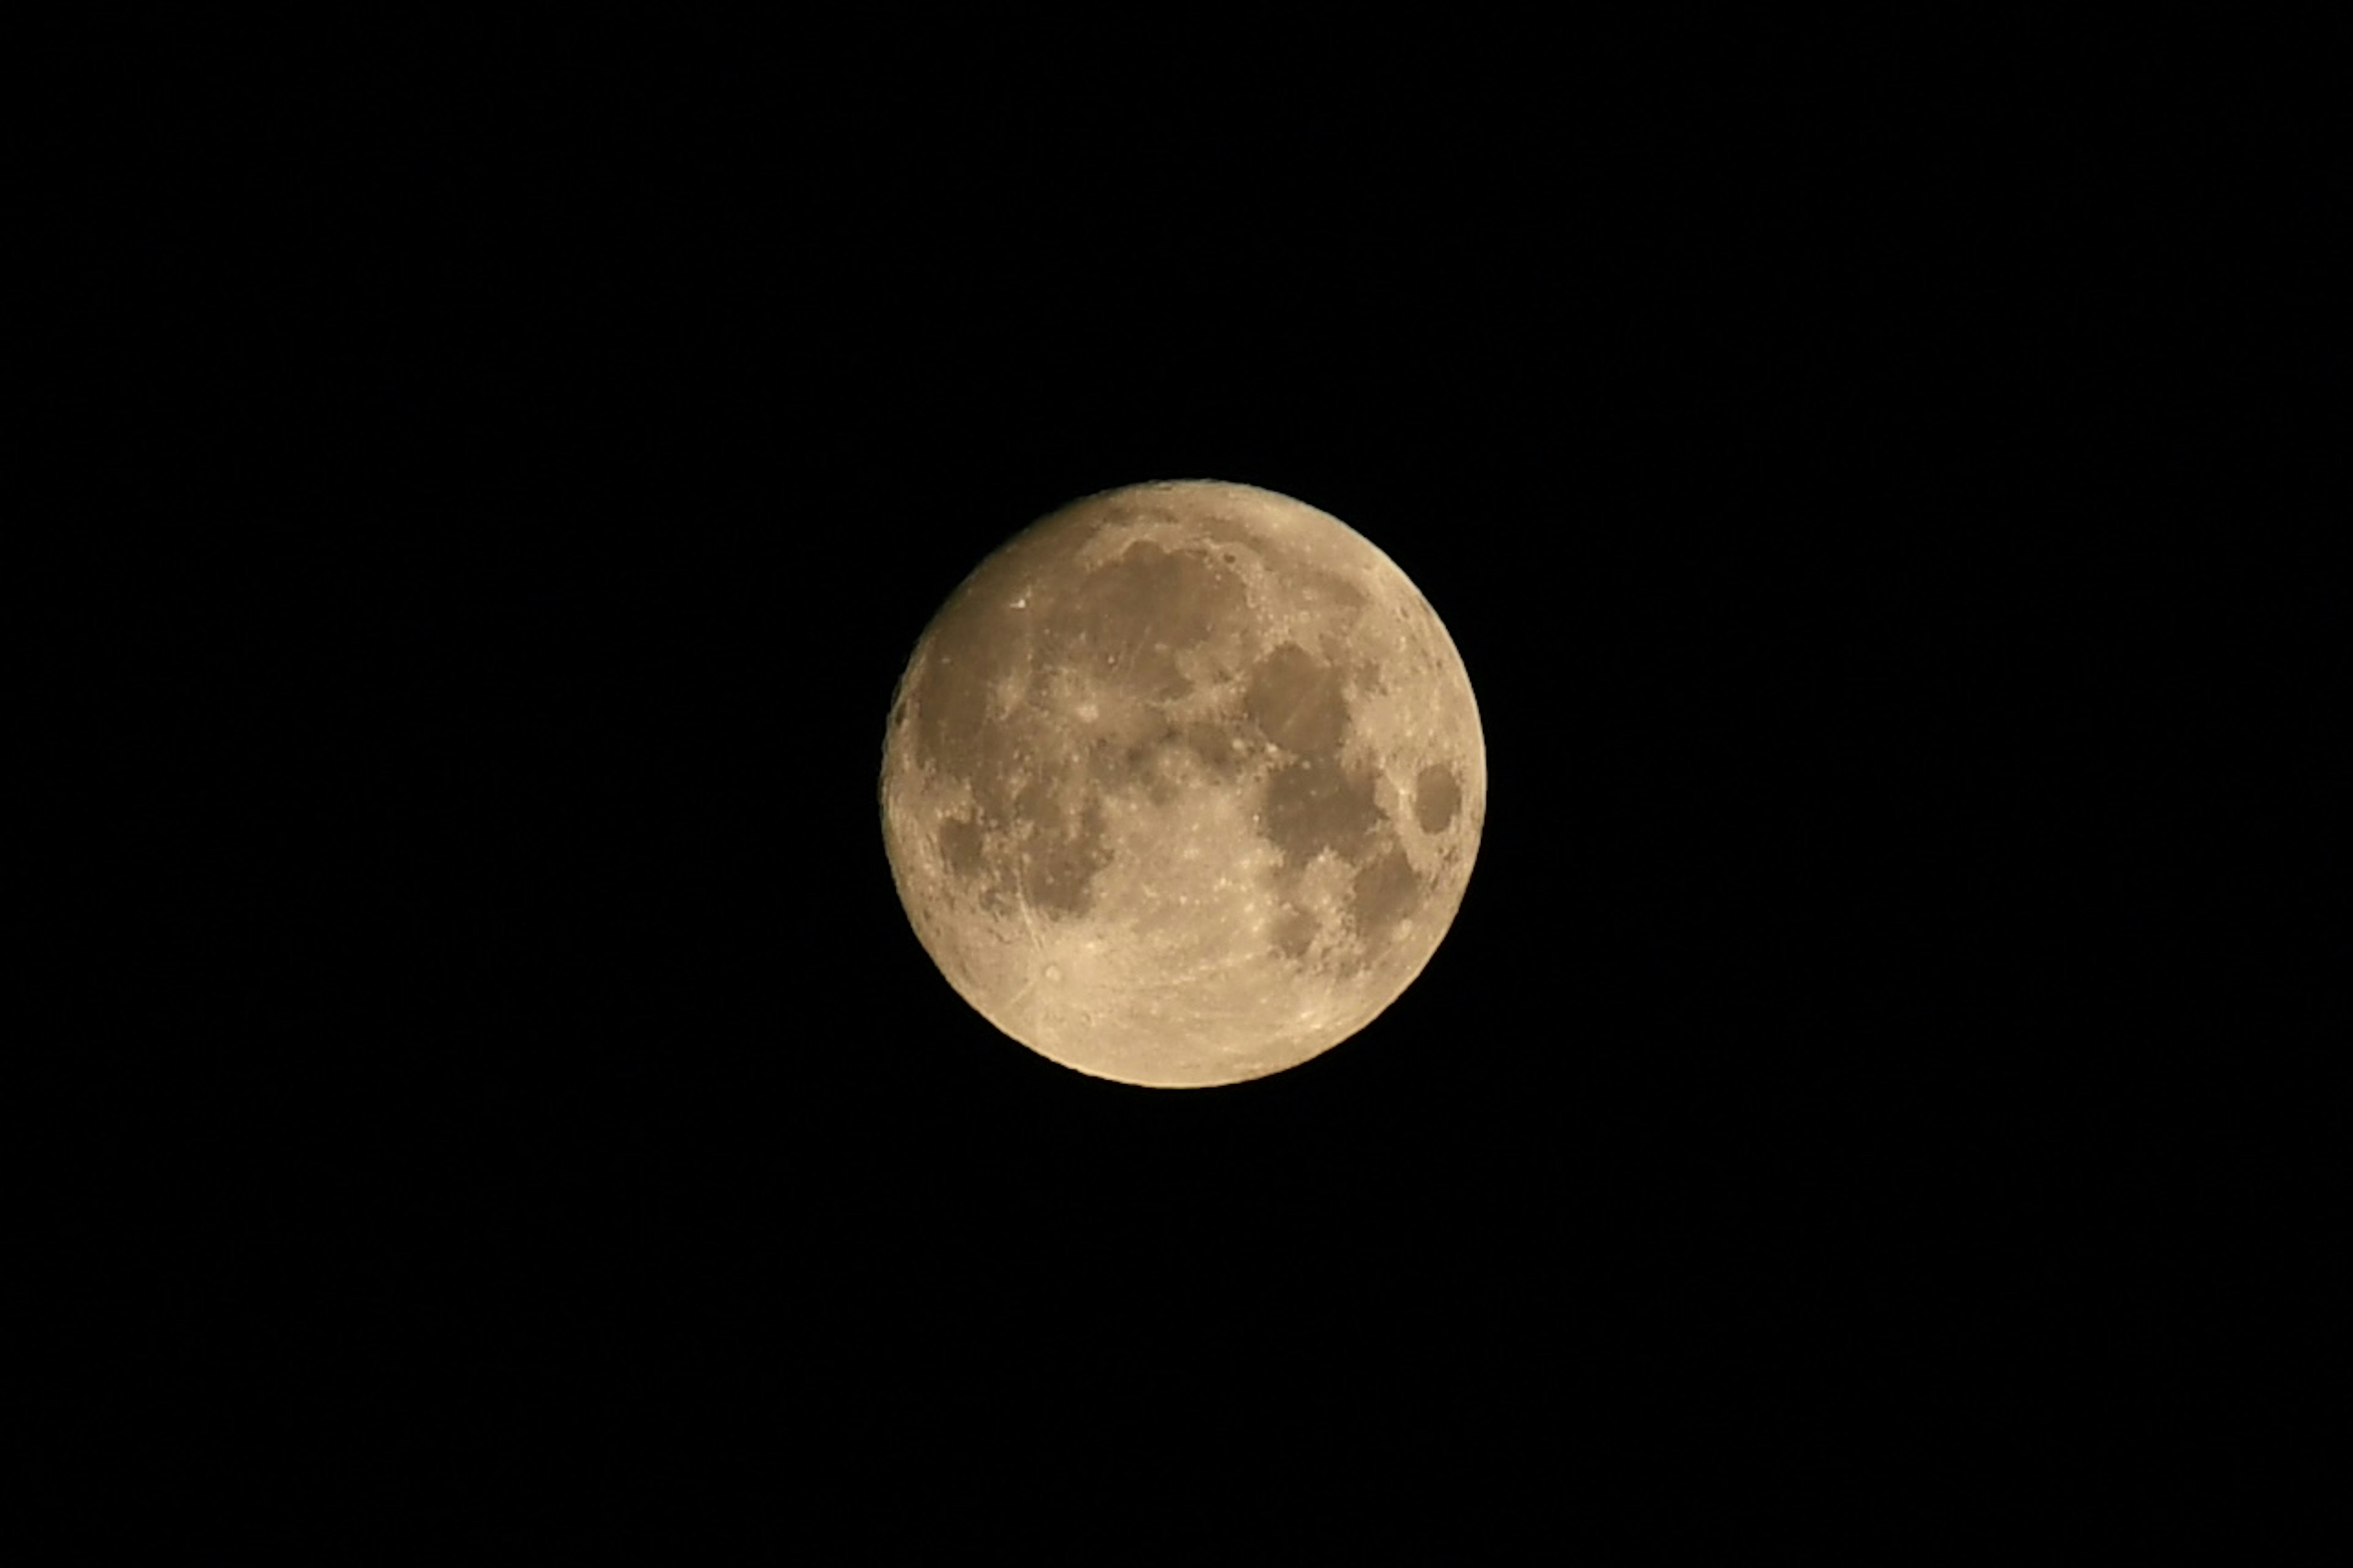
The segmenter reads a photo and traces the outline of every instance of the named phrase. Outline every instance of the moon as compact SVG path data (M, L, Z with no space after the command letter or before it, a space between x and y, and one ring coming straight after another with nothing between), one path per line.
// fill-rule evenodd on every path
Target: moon
M1387 554L1335 518L1292 498L1243 484L1188 479L1139 484L1079 500L1023 530L972 572L927 626L898 685L886 727L880 788L886 855L913 931L952 987L998 1030L1054 1062L1096 1078L1157 1089L1230 1085L1298 1066L1365 1028L1419 977L1460 910L1483 826L1487 773L1478 708L1460 653L1430 603Z

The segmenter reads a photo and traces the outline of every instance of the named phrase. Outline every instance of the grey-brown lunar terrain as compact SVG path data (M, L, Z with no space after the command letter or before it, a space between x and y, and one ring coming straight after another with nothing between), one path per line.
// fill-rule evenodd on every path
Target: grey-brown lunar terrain
M1107 1079L1161 1088L1220 1085L1261 1077L1311 1058L1366 1026L1419 976L1458 912L1480 840L1487 789L1482 731L1470 681L1451 639L1428 602L1388 556L1335 519L1288 497L1239 484L1186 481L1138 485L1083 499L1035 523L980 564L937 613L909 661L888 721L880 791L887 853L913 928L952 986L997 1027L1059 1064Z

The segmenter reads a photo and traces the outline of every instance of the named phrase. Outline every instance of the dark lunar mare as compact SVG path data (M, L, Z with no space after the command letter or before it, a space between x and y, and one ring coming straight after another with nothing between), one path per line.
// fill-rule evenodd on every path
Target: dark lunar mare
M1182 698L1193 688L1176 656L1205 642L1222 623L1249 616L1248 593L1237 574L1200 552L1171 551L1140 539L1090 572L1012 549L983 564L940 618L908 700L914 715L916 761L936 778L969 790L972 816L944 820L938 839L943 858L957 877L977 883L984 906L999 914L1022 907L1050 917L1082 916L1092 907L1094 876L1111 862L1101 801L1104 788L1141 787L1166 799L1170 785L1149 754L1159 746L1187 740L1173 725L1123 748L1079 747L1039 699L1040 679L1070 672L1159 705ZM1238 765L1229 745L1216 745L1197 728L1189 742L1211 770L1229 776ZM1011 715L998 716L997 694L1010 684L1024 694Z

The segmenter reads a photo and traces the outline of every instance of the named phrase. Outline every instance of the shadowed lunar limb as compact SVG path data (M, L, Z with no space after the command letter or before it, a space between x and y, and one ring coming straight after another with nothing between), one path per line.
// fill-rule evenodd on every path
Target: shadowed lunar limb
M1305 1061L1368 1024L1419 975L1460 908L1484 816L1484 752L1475 702L1458 653L1429 604L1384 553L1335 519L1291 499L1240 485L1189 481L1136 486L1085 499L1038 522L982 563L934 616L902 676L887 733L881 789L886 849L910 922L952 986L1001 1030L1060 1064L1132 1084L1186 1088L1241 1081Z

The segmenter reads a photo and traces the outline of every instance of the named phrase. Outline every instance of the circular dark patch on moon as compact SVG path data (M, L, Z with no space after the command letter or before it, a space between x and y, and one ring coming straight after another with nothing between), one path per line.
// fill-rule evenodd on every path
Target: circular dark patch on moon
M1105 842L1105 826L1100 800L1090 798L1072 823L1058 812L1039 817L1039 831L1025 847L1020 883L1029 904L1041 913L1052 916L1073 916L1084 913L1091 906L1093 876L1110 863L1113 855Z
M1264 808L1264 835L1292 866L1304 865L1323 850L1331 849L1345 859L1352 859L1385 823L1375 798L1375 780L1371 773L1345 771L1337 757L1327 754L1293 760L1278 768L1268 777Z
M1417 777L1414 789L1414 809L1417 823L1425 833L1440 833L1452 823L1460 808L1461 786L1452 769L1441 763L1432 763L1422 768Z
M1390 837L1384 847L1358 868L1352 881L1350 908L1357 931L1368 939L1383 935L1393 923L1412 914L1420 903L1424 887L1401 847Z
M949 818L941 824L938 837L943 857L952 873L960 879L970 879L981 874L986 866L981 829L974 823L965 818Z
M1339 671L1296 645L1287 642L1270 652L1252 671L1244 700L1245 712L1269 740L1291 752L1306 754L1332 752L1342 743L1350 720Z
M1148 541L1137 541L1109 563L1082 575L1073 589L1050 608L1041 626L1040 647L1048 658L1115 681L1146 700L1165 700L1184 695L1193 683L1176 666L1176 654L1208 639L1222 616L1240 614L1248 599L1240 579L1192 551L1169 552Z

